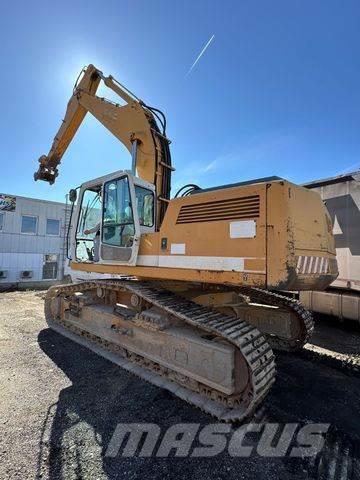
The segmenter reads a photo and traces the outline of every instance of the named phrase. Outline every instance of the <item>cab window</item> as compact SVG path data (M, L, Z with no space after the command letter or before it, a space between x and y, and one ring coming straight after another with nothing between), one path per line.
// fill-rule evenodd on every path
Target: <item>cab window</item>
M153 192L145 188L139 186L135 186L136 201L137 205L137 209L139 220L140 226L152 227L154 224L154 197Z
M80 212L77 228L76 237L76 257L78 261L93 261L94 249L94 239L100 228L101 216L101 198L100 187L94 187L85 190L82 197ZM92 233L84 233L89 230Z
M122 178L105 183L104 188L104 201L103 220L102 241L106 244L119 247L132 247L135 231L128 178L124 177Z

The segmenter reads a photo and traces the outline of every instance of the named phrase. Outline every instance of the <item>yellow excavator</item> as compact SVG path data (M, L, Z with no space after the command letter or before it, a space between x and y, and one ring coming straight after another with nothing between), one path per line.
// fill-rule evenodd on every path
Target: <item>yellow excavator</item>
M121 170L87 182L70 191L72 213L68 234L68 257L72 273L87 275L87 279L49 288L45 302L46 320L51 328L100 354L140 377L164 389L224 421L243 420L251 415L267 395L275 379L274 349L296 351L307 342L313 330L312 315L296 300L283 291L320 290L325 288L337 277L337 266L330 218L318 194L278 177L265 178L203 189L193 184L185 186L170 199L172 165L165 116L159 109L149 106L110 76L106 77L91 64L80 73L69 102L65 117L48 154L40 157L35 179L53 183L58 175L58 165L88 111L131 152L131 170ZM119 104L97 96L96 91L101 81L119 96Z

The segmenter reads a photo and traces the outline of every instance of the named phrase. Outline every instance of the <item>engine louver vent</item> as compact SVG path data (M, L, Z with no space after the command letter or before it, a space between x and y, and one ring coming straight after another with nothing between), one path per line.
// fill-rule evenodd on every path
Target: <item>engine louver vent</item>
M181 207L176 223L179 224L225 220L246 219L259 217L260 209L260 202L259 195L255 195L245 197L216 201L208 202L200 204L185 205Z

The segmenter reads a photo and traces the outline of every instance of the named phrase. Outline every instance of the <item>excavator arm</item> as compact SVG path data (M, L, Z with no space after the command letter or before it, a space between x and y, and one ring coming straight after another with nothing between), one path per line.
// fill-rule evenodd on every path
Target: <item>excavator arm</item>
M146 105L120 84L112 76L106 77L94 65L90 65L83 70L83 76L75 86L73 94L68 103L65 117L60 128L55 137L49 153L40 157L38 170L34 175L35 180L43 180L53 184L58 174L58 167L65 152L75 135L87 112L89 112L117 138L121 141L131 153L133 163L132 167L133 173L137 172L139 177L155 185L157 198L157 226L159 227L163 219L170 196L172 166L169 147L169 141L166 137L166 123L162 112ZM123 100L121 105L96 96L96 92L101 80ZM161 132L155 118L161 121L163 128Z

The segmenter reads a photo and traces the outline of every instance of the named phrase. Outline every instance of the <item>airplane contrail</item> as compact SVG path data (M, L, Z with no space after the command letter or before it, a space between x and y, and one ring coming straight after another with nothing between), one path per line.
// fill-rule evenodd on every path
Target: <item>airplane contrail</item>
M209 46L213 40L215 36L214 34L213 34L201 51L200 53L192 65L187 73L187 77L189 75L195 66L198 62Z

